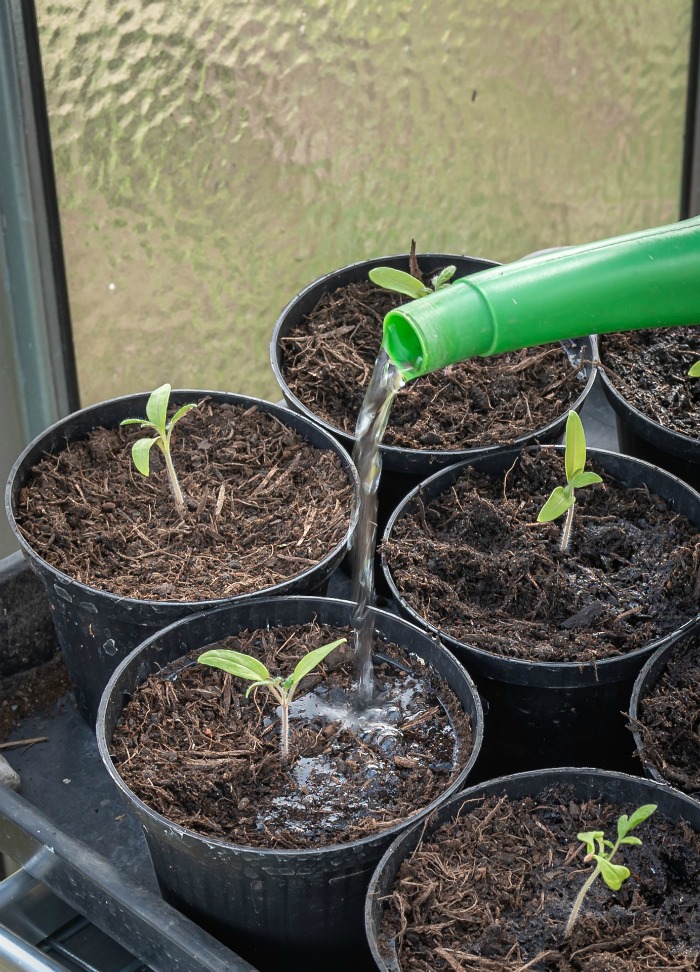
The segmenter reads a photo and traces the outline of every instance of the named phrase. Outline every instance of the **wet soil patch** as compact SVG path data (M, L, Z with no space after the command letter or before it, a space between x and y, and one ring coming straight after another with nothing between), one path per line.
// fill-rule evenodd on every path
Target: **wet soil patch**
M31 716L49 714L69 689L69 682L62 655L57 652L49 661L30 669L3 677L0 681L0 742L5 742L13 731L19 726L23 719Z
M139 475L130 460L131 443L144 434L138 426L95 430L86 438L39 462L21 495L16 519L29 543L49 564L84 584L136 599L196 601L229 597L272 586L313 567L341 543L349 527L353 488L336 454L312 447L297 432L257 409L203 401L177 424L172 441L172 455L188 508L181 518L171 495L162 455L152 448L150 477Z
M631 814L636 807L618 807L599 800L575 801L566 787L556 787L536 799L526 798L511 803L506 797L493 797L468 805L456 820L440 828L402 865L386 905L383 933L398 942L401 972L594 972L647 972L651 970L697 970L700 966L700 838L684 821L669 821L658 811L634 831L643 846L624 846L613 859L629 868L632 876L614 893L598 877L588 893L570 938L564 940L564 931L575 897L594 865L584 863L585 846L577 841L577 832L599 830L615 839L617 818L623 813Z
M584 388L584 378L579 367L573 367L562 347L557 345L468 361L411 381L396 397L383 444L403 448L447 451L508 442L542 428L565 413ZM348 285L324 296L313 311L282 340L284 377L293 394L314 414L352 435L381 343L384 315L404 301L367 281Z
M671 651L663 670L655 685L647 690L640 700L637 722L634 727L639 733L642 744L641 756L645 762L654 766L664 779L695 798L700 799L700 640L697 636L688 641L682 641Z
M563 456L544 447L535 456L527 455L504 476L491 477L469 468L448 491L398 520L384 550L394 581L405 600L419 615L454 638L500 655L542 661L591 661L627 653L669 633L698 613L699 593L700 533L686 518L669 510L662 499L644 489L625 489L592 461L586 466L601 475L604 483L578 490L572 540L566 553L560 552L561 520L546 524L536 524L537 514L554 487L564 483Z
M245 698L246 684L216 669L195 663L199 650L145 680L128 703L114 734L111 748L117 769L130 788L147 804L169 819L197 833L240 844L288 849L337 844L369 836L420 810L443 792L468 759L472 745L469 720L451 689L420 661L379 640L374 646L383 656L398 659L401 669L382 661L376 668L377 687L385 697L381 717L371 712L365 721L335 721L318 710L342 704L352 683L353 653L347 644L337 649L301 683L290 712L290 760L287 768L280 762L279 719L275 703L267 691L258 689ZM261 658L272 674L288 674L306 651L350 634L347 629L315 624L241 632L219 644Z
M643 414L672 431L697 438L700 409L700 380L688 376L688 370L700 357L700 327L650 329L601 337L601 359L612 384L621 396Z

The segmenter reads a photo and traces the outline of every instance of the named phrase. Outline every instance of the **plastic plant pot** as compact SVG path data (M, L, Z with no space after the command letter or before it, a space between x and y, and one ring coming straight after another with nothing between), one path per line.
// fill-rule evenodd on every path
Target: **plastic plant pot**
M401 972L394 941L382 934L383 900L390 895L399 868L415 849L423 838L428 838L442 825L468 812L470 807L491 796L504 796L514 802L531 796L536 799L547 789L558 784L570 785L574 800L601 799L620 806L622 812L630 813L631 809L650 803L657 804L658 812L673 820L685 820L695 832L700 831L700 805L681 793L652 781L619 773L587 768L554 768L517 774L495 779L467 789L444 804L431 816L425 826L412 827L397 838L382 858L370 882L365 910L366 932L376 967L381 972Z
M590 753L605 754L603 768L635 771L638 767L625 717L633 684L645 661L659 648L695 628L697 615L675 631L628 653L591 662L544 662L505 657L459 641L426 620L406 602L382 553L382 567L386 583L401 615L434 633L459 658L475 680L486 709L486 740L475 777L483 779L509 773L560 765L583 765L590 761ZM683 482L663 470L635 459L603 450L589 449L586 453L612 477L627 487L643 486L664 498L671 509L685 515L694 525L700 527L700 495ZM383 536L386 542L399 518L413 510L419 494L425 505L446 490L470 464L489 474L500 475L514 464L520 450L508 449L495 456L457 464L433 476L411 492L392 514Z
M363 928L364 897L372 871L395 835L465 785L481 744L483 721L479 696L464 669L439 643L417 628L386 612L374 611L375 636L389 640L425 660L454 691L471 720L473 739L467 762L439 799L402 821L361 840L308 850L277 850L238 845L199 835L170 821L144 804L122 780L110 756L110 742L124 706L143 679L190 651L204 647L242 630L312 622L349 626L354 608L353 603L324 598L289 597L257 600L184 619L146 641L118 666L105 691L98 714L97 741L101 758L121 794L143 826L161 891L168 901L265 972L282 968L289 970L349 972L364 967L369 958Z
M644 701L655 688L659 680L673 663L674 657L687 650L696 649L698 634L698 628L684 637L675 638L658 648L645 663L634 682L629 705L629 717L637 755L648 777L660 783L676 787L700 804L700 787L694 793L692 788L679 779L674 779L668 771L668 762L661 766L647 757L640 727L640 719ZM670 726L663 726L671 731L673 736L687 735L687 730L682 725L671 722Z
M275 325L270 346L270 354L273 371L289 407L313 420L335 437L351 453L355 443L354 437L317 415L292 392L286 381L284 357L281 341L313 310L323 296L349 284L367 280L369 271L382 265L408 271L408 254L370 259L355 263L321 277L307 286L284 308ZM378 519L380 533L392 509L414 486L433 473L456 462L496 453L503 445L495 445L448 451L428 448L414 449L382 444L382 476L379 487L379 506ZM427 253L417 255L421 270L428 275L448 265L456 266L455 280L497 265L492 261L460 255ZM544 427L529 429L509 444L524 445L534 441L549 443L556 441L563 432L569 408ZM569 407L579 411L593 386L596 369L584 363L585 376L578 395ZM575 342L584 362L591 362L597 358L597 346L594 338L583 338Z
M306 418L280 406L254 398L219 392L181 390L172 392L171 403L180 404L205 396L216 402L256 408L296 431L311 445L336 453L353 487L353 504L348 513L349 526L345 536L319 563L276 585L230 598L201 601L145 600L114 595L75 580L49 564L29 545L15 519L19 496L34 466L44 455L58 453L68 444L84 438L98 426L115 428L123 418L144 415L148 394L125 396L86 408L70 415L49 428L28 445L16 462L10 474L5 495L5 511L23 554L44 584L57 633L79 709L88 723L94 725L101 694L113 670L130 651L151 634L188 614L263 595L294 593L303 594L323 591L330 576L345 555L356 526L358 486L356 471L348 455L335 439Z

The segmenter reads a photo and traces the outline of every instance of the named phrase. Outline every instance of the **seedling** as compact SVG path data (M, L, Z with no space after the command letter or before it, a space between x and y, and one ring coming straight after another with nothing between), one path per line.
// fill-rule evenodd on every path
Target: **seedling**
M415 299L428 295L449 285L456 270L456 266L448 266L431 278L431 287L427 287L421 280L407 272L389 267L378 267L369 271L369 277L372 282L379 286L405 295Z
M688 372L688 375L695 378L700 377L700 360L692 365Z
M146 404L146 419L129 418L122 421L120 425L140 424L142 428L151 429L158 434L153 437L146 437L136 440L132 447L132 459L137 470L148 478L150 470L150 450L156 444L163 454L173 494L178 510L181 514L184 510L184 501L176 473L172 461L170 446L173 427L187 412L196 407L195 402L181 406L168 422L167 415L171 385L166 383L152 392Z
M566 486L556 486L537 515L537 522L549 522L566 513L560 546L562 552L566 551L570 542L575 500L575 490L584 486L602 482L601 477L596 473L584 471L586 460L586 446L584 429L578 414L573 410L568 413L565 434L565 470L567 481Z
M630 876L630 871L626 866L612 863L612 859L621 845L641 845L641 840L633 836L628 836L629 832L650 817L658 807L653 804L640 806L629 818L625 813L619 817L617 823L617 839L614 844L609 840L605 839L603 830L579 833L576 837L586 845L585 862L596 861L596 867L587 879L578 894L575 901L565 929L565 937L570 936L586 895L599 874L611 889L617 891Z
M281 723L280 748L282 761L287 763L289 755L289 709L296 690L301 680L308 674L333 650L348 639L341 638L333 642L308 652L297 664L291 675L284 679L280 676L272 677L264 664L253 656L227 649L213 649L205 652L197 658L200 663L221 669L233 675L252 682L246 692L246 698L254 688L261 687L267 689L279 703L281 708Z

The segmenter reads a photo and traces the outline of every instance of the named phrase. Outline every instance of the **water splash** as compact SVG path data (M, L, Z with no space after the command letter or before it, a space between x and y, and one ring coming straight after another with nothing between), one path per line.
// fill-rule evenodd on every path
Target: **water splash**
M371 656L373 629L371 611L374 595L374 557L377 528L377 493L382 463L380 448L394 397L406 382L401 373L382 348L376 362L374 371L359 414L356 429L356 444L352 455L360 479L360 497L358 523L351 553L353 584L353 599L356 605L352 623L354 633L357 697L361 705L366 705L371 700L374 688L374 680Z

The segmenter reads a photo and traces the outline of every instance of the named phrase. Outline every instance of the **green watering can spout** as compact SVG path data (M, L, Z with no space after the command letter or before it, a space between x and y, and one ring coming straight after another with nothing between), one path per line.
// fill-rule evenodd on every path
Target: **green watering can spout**
M408 380L475 356L486 356L591 334L700 323L700 216L678 223L529 258L507 265L494 267L455 281L452 285L389 312L384 321L383 346L389 357Z

